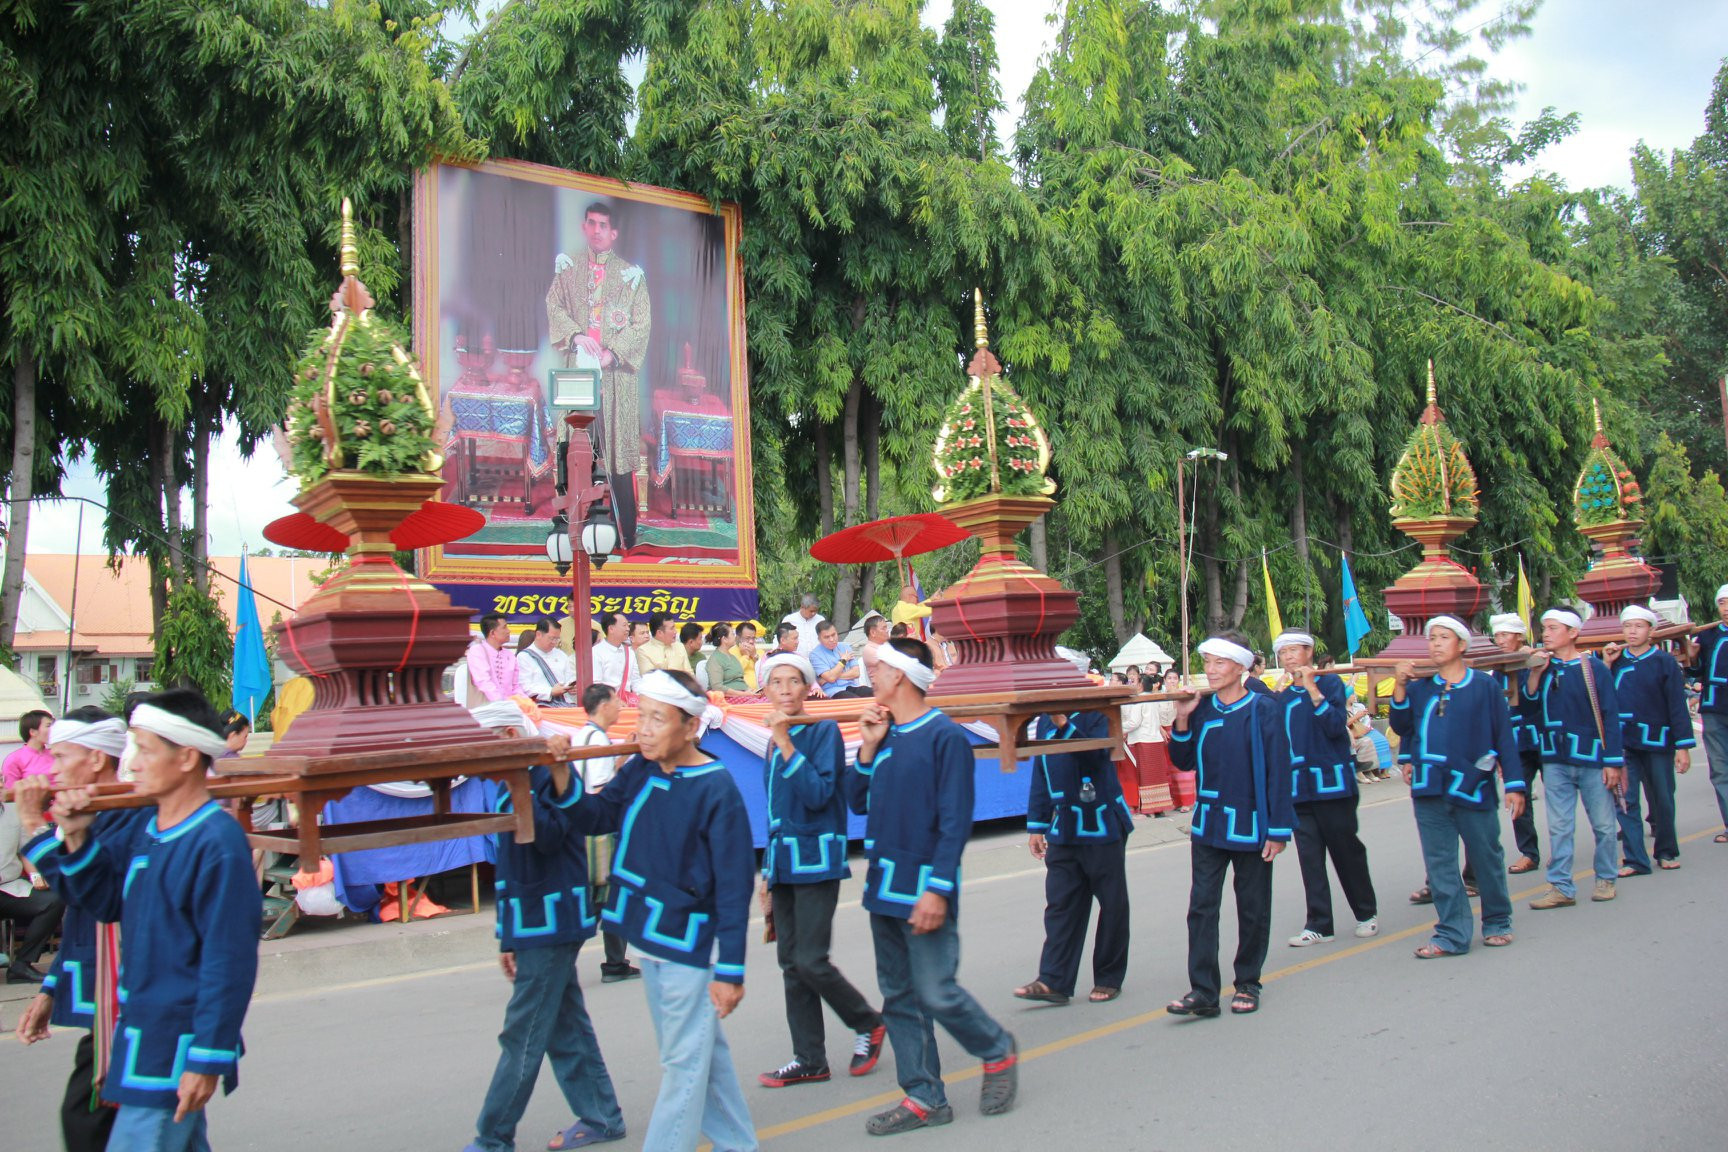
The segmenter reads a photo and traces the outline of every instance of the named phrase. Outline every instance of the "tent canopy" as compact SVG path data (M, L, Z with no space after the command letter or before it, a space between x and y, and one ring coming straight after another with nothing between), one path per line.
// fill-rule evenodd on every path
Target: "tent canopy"
M1157 644L1141 632L1130 639L1109 663L1109 668L1113 671L1119 671L1131 665L1144 669L1150 664L1155 664L1168 667L1174 663L1174 659Z

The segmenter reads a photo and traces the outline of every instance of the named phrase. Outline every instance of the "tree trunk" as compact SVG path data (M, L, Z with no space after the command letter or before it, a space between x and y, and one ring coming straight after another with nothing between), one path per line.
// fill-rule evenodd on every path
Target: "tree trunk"
M1041 572L1049 573L1047 513L1032 522L1028 529L1028 543L1032 566Z
M167 544L173 579L183 578L187 570L180 502L181 482L178 473L176 457L176 438L173 427L163 420L158 427L157 450L161 457L164 522L166 526Z
M414 316L413 285L413 261L414 257L413 238L412 180L399 191L398 214L398 246L401 269L402 298L399 302L400 314L406 318Z
M1239 628L1246 615L1249 601L1249 564L1244 561L1236 564L1234 601L1229 620L1229 628ZM1236 463L1237 447L1232 440L1230 451L1231 488L1235 499L1235 507L1242 508L1240 470Z
M167 609L167 591L168 569L162 544L146 538L144 546L149 566L154 635L161 633ZM164 462L159 451L151 451L147 463L147 469L151 492L157 500L165 487L164 472ZM153 427L150 436L156 439Z
M1216 631L1224 626L1221 562L1216 558L1219 539L1217 498L1214 486L1208 486L1200 502L1204 526L1203 534L1196 525L1198 537L1196 551L1204 552L1200 561L1204 579L1206 598L1205 632ZM1194 483L1201 483L1197 475Z
M1105 553L1104 562L1108 614L1118 647L1124 644L1133 633L1129 628L1125 611L1120 554L1117 538L1113 532L1107 532L1104 537L1103 545Z
M880 518L880 406L867 392L864 397L861 433L862 439L865 482L865 521L873 521ZM859 600L861 614L873 608L880 564L864 565Z
M861 474L860 413L863 395L862 378L855 377L846 397L843 418L842 470L843 528L858 523ZM848 565L841 568L835 590L832 620L843 632L850 627L858 579L856 567Z
M193 428L191 464L191 485L193 496L193 518L191 575L202 594L209 595L209 493L208 478L211 432L210 416L201 412L196 416Z
M831 477L831 456L827 441L826 427L818 422L814 428L815 467L819 505L819 522L820 534L825 536L833 532L834 528L832 482Z
M1303 457L1300 445L1292 442L1291 477L1294 493L1290 519L1295 552L1300 563L1304 630L1312 631L1309 590L1310 584L1310 545L1304 484Z
M20 353L14 369L14 392L13 443L5 562L0 582L0 646L10 652L14 641L17 615L20 607L27 552L27 541L34 481L34 453L36 433L36 405L37 369L32 349Z

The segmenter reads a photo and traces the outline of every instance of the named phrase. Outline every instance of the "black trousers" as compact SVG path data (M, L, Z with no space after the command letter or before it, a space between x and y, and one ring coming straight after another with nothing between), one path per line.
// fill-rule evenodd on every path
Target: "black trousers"
M31 964L39 957L63 917L65 907L59 897L50 889L34 889L28 894L19 898L0 891L0 919L13 920L24 926L21 937L10 960L12 966L22 968Z
M1326 863L1328 855L1357 922L1369 920L1377 914L1377 902L1370 875L1367 852L1358 835L1358 796L1308 802L1296 806L1298 821L1295 840L1307 901L1306 928L1327 937L1335 934L1331 889Z
M637 542L638 509L634 473L610 473L611 502L616 520L620 548L626 550L635 546Z
M94 1062L94 1044L92 1035L85 1031L76 1047L72 1073L68 1081L61 1108L62 1134L67 1152L102 1152L106 1147L118 1110L98 1101L92 1107Z
M1519 754L1527 783L1525 808L1523 814L1512 821L1515 844L1520 854L1539 864L1541 860L1541 854L1534 811L1535 792L1534 785L1541 775L1542 764L1540 754L1531 750L1521 750Z
M1191 844L1192 884L1187 922L1189 938L1189 973L1191 989L1198 997L1216 1003L1220 992L1219 939L1220 912L1226 870L1234 868L1233 883L1238 922L1238 945L1234 963L1234 981L1237 989L1258 989L1270 938L1273 865L1256 850L1238 852L1221 849L1196 841Z
M603 960L601 968L603 974L624 974L632 967L627 958L627 942L625 937L609 931L601 932L603 947Z
M1046 855L1046 908L1044 914L1045 940L1040 961L1039 979L1055 991L1073 996L1094 899L1100 910L1093 946L1093 983L1097 987L1121 988L1126 974L1130 931L1128 890L1125 873L1125 840L1118 840L1107 844L1049 844Z
M795 1059L807 1067L824 1068L828 1066L822 1005L825 1000L852 1033L870 1031L882 1023L882 1017L829 959L833 921L841 882L837 879L807 884L777 883L770 889L779 965L783 974L787 1015Z

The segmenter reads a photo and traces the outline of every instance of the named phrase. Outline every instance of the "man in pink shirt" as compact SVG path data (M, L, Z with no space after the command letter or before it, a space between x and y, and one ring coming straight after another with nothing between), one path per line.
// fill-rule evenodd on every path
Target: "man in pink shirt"
M9 789L26 776L40 775L51 776L54 770L52 758L46 747L52 716L44 710L33 710L24 714L19 721L20 738L26 744L6 757L0 771L0 784Z
M489 614L482 617L480 624L481 635L471 643L466 655L467 668L472 689L487 701L497 702L508 699L518 693L518 674L514 651L505 651L511 632L504 616Z

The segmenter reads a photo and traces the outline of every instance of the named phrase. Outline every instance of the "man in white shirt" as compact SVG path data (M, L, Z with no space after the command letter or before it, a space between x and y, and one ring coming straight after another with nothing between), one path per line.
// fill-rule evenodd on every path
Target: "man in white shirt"
M583 692L582 701L589 721L572 741L573 748L609 746L612 742L607 730L617 722L622 706L617 694L607 685L596 681ZM607 896L607 882L617 838L613 835L588 837L589 880L591 889L590 908L602 908ZM602 983L617 982L639 977L642 971L628 961L625 938L602 927L604 955L601 970ZM574 761L585 792L597 793L613 778L618 765L617 756Z
M569 696L576 688L576 677L573 658L560 648L560 624L548 617L541 617L535 624L534 639L530 645L516 654L519 690L539 702L561 704L569 702Z
M635 654L625 645L631 626L629 621L620 614L604 613L599 620L603 638L592 647L592 654L594 683L604 685L613 690L633 694L640 677Z
M817 625L821 621L817 596L807 593L802 596L799 609L785 616L782 623L789 624L797 629L799 636L797 652L807 658L820 642L817 633Z
M863 622L864 642L861 648L860 671L856 684L858 688L868 689L872 687L871 675L878 658L877 653L880 646L886 643L889 638L889 621L879 613L872 610L866 616Z

